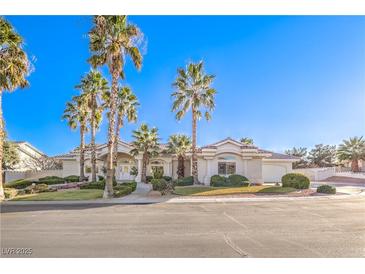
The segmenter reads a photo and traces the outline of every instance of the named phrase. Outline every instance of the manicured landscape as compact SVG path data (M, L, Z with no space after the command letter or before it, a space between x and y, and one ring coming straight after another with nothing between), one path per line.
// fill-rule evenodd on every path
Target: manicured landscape
M79 190L72 190L52 192L46 192L33 194L23 195L12 199L12 201L56 201L79 200L89 200L102 198L103 192L103 190L97 189L81 189Z
M270 194L283 194L292 192L297 190L295 188L287 187L257 186L235 187L220 187L198 186L200 187L192 186L185 187L176 187L174 193L178 195L189 196L189 195L194 196L210 196L221 195L244 194L248 193L253 194L257 194L261 193Z

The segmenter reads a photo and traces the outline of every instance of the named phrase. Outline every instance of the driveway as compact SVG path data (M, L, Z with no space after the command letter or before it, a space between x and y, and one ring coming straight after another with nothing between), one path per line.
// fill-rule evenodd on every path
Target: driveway
M344 199L316 199L261 202L257 201L240 203L212 203L202 204L198 203L133 205L108 204L50 205L2 205L0 217L1 225L1 248L32 248L32 257L244 257L365 257L365 196L355 196Z

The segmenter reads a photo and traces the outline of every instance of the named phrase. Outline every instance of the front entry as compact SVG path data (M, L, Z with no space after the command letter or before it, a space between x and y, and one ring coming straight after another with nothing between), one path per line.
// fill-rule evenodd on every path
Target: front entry
M118 169L119 173L117 177L118 180L132 180L133 178L133 177L130 173L132 165L120 165Z

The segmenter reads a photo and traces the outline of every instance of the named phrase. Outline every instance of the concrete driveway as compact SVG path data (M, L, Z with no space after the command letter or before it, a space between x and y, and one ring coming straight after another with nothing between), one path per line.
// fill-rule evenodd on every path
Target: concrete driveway
M106 204L52 205L2 205L1 210L1 248L32 248L32 257L244 257L365 257L365 196L354 196L343 199L318 199L279 201L259 201L239 203L175 204L125 205ZM9 256L2 254L3 258Z

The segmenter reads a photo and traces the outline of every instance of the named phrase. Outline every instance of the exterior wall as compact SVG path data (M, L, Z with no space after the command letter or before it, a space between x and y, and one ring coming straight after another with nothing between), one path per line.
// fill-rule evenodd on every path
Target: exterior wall
M79 162L75 160L64 160L63 162L62 177L66 177L72 175L79 175L80 173Z
M37 170L41 169L37 165L36 159L38 159L44 156L45 155L41 154L37 151L30 147L25 143L20 143L18 144L17 145L17 150L19 158L19 162L14 168L19 171L33 170Z
M282 162L278 161L265 161L264 159L262 168L263 178L264 182L281 182L281 177L286 174L292 172L292 163L283 161Z
M247 160L247 172L246 176L249 180L250 182L257 183L263 183L262 164L262 159L249 159L251 160Z
M15 180L22 179L37 180L40 178L48 176L55 176L62 177L63 175L63 171L61 170L43 170L39 171L5 171L5 182L9 182Z

